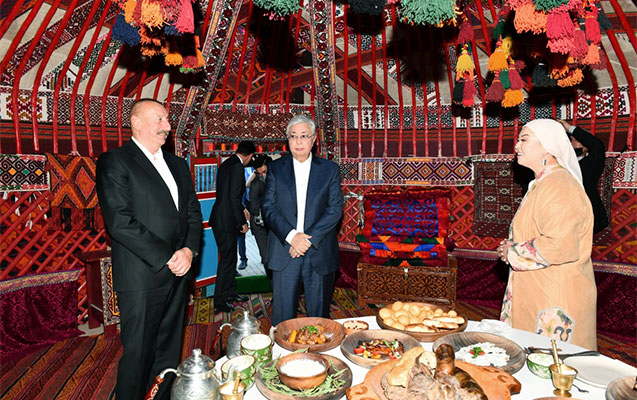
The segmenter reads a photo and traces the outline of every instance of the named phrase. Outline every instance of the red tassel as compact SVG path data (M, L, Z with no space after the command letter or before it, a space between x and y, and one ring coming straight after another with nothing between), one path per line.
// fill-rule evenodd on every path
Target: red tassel
M573 38L561 37L562 38L549 39L547 45L550 51L553 53L569 54L573 48Z
M513 90L520 90L524 87L524 83L518 71L514 66L510 66L508 73L511 86L510 88Z
M140 0L136 3L132 16L134 23L135 26L140 26L142 25L141 21L142 11L142 1Z
M181 10L177 19L175 23L175 28L179 31L183 33L194 33L194 17L193 8L190 0L182 0L181 5Z
M496 77L493 81L487 92L485 96L486 100L490 102L501 102L504 98L504 89L498 77Z
M569 11L573 11L575 12L582 9L582 0L569 0L566 7Z
M461 24L457 40L457 44L461 44L470 43L474 38L474 33L473 28L467 19L463 19L463 21Z
M548 39L556 39L565 37L572 38L574 34L574 27L569 15L567 11L566 11L559 7L559 11L553 10L548 13L547 20L546 34Z
M585 57L588 52L588 44L586 40L586 36L585 32L580 29L579 24L575 31L573 43L573 47L570 53L570 56L579 59Z
M598 11L596 7L592 7L592 11L588 12L585 19L585 26L586 36L587 40L593 43L599 43L601 40L601 34L599 24L597 17Z
M521 7L528 4L532 4L531 0L509 0L508 3L511 8L512 9L518 11L520 7Z
M472 107L474 104L474 97L477 93L475 86L473 81L466 81L464 86L463 95L463 101L462 99L463 106L468 107Z

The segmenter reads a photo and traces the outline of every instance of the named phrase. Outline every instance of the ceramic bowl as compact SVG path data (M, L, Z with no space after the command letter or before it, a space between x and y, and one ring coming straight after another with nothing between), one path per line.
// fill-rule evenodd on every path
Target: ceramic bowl
M527 356L527 360L526 362L529 369L532 373L541 378L547 379L551 379L551 374L549 368L550 365L554 363L553 356L549 354L537 353L532 353Z
M246 390L252 386L255 380L256 364L255 358L251 355L241 355L228 359L221 367L222 379L225 381L233 380L235 375L229 377L229 372L232 367L239 373L241 382L245 384Z
M276 366L281 382L292 389L299 390L311 389L322 384L325 381L329 367L327 360L319 354L311 353L291 353L279 359ZM321 372L311 371L307 366L307 361L314 362L323 367ZM294 371L296 374L292 376L291 371Z
M240 343L241 353L253 356L255 358L257 367L261 368L265 364L272 360L272 355L273 341L268 335L262 334L253 334L243 338Z

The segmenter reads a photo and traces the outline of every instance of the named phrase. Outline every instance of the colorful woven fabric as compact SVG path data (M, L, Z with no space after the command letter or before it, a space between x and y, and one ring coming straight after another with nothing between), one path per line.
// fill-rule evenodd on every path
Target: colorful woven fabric
M0 154L0 191L24 191L49 190L49 184L45 170L47 157L43 155L9 154Z
M95 173L96 167L95 160L89 157L83 157L67 155L56 155L47 153L48 162L47 167L50 177L52 195L51 206L87 209L93 208L97 206L98 202L96 190Z
M113 288L112 263L111 257L107 257L100 259L101 290L103 303L102 311L103 315L103 325L113 325L119 323L120 319L120 315L117 300L117 295Z
M613 182L612 186L615 188L637 188L637 151L619 153L614 170ZM607 153L607 159L615 154Z
M280 141L284 142L287 140L285 131L287 124L294 115L290 113L264 114L253 114L234 112L230 110L207 110L204 122L204 132L202 136L213 138L226 140L230 139L238 141L243 139L250 140L258 139L261 141Z
M507 237L511 221L523 197L521 186L515 182L514 177L513 162L507 161L474 161L474 195L475 201L474 218L472 230L473 234L495 237Z

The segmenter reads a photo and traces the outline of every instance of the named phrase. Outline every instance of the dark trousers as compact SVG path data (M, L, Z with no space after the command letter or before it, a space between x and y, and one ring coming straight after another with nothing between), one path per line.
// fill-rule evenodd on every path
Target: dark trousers
M236 274L237 258L237 241L238 233L215 230L213 226L213 231L218 249L219 259L214 294L214 303L219 304L224 303L232 295L236 293L236 282L235 278Z
M165 368L176 368L180 362L182 339L186 303L187 279L175 279L172 286L140 291L117 292L120 313L121 335L123 354L119 362L115 393L118 400L141 400L155 381L155 377ZM174 374L168 374L165 381L160 385L160 390L154 399L169 399Z
M272 271L273 301L273 309L272 326L289 319L296 318L299 296L299 288L302 280L304 289L307 312L309 317L318 317L329 318L330 306L334 283L335 272L322 275L317 274L305 260L303 256L299 261L295 260L291 262L284 270L278 271Z
M253 221L251 221L250 229L256 241L261 259L261 261L265 268L266 274L271 282L272 276L271 270L268 269L267 264L267 257L268 259L267 250L267 245L269 232L267 228L258 225Z

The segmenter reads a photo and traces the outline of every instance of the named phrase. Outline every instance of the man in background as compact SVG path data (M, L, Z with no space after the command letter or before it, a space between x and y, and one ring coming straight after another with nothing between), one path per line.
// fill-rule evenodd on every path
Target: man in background
M271 282L272 274L267 265L267 243L269 230L264 220L261 206L263 199L268 168L268 163L271 162L271 157L262 154L254 157L252 161L252 165L254 169L254 174L250 177L250 181L248 182L250 199L249 203L250 209L250 228L255 238L266 274Z
M340 170L337 164L312 155L311 151L316 139L315 122L304 115L297 115L290 120L286 129L291 154L269 163L262 208L266 223L270 230L268 241L268 268L272 270L273 302L272 325L296 317L300 283L303 283L308 315L314 317L329 317L329 309L334 283L335 272L339 267L339 253L337 237L344 199L341 188Z
M599 181L605 167L605 145L601 140L585 130L576 126L570 124L562 120L558 120L563 126L571 141L573 147L577 156L582 174L584 189L591 202L594 215L594 233L598 233L609 225L609 220L603 203L599 193Z
M243 169L249 164L256 149L254 143L247 141L241 141L238 146L235 154L227 158L220 166L217 174L216 189L216 199L209 218L219 253L219 260L214 293L214 306L215 312L231 312L233 308L229 301L246 301L249 297L236 294L237 252L237 242L239 234L245 234L248 230L248 214L243 205L242 200L246 187L246 182Z
M120 336L124 351L119 362L115 393L118 400L138 400L143 398L160 372L166 368L178 366L180 360L187 287L193 277L191 265L199 250L202 232L202 221L200 207L192 182L189 168L184 160L161 149L171 131L167 112L161 103L151 99L140 99L133 104L130 114L132 139L121 147L101 155L97 163L97 192L105 223L112 240L113 285L118 297L121 327ZM165 383L160 386L156 399L169 399L173 376L168 375Z

